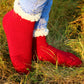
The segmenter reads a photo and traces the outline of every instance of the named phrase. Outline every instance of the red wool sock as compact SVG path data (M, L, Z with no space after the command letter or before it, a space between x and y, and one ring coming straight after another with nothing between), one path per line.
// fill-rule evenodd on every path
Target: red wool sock
M28 72L27 68L31 69L31 65L32 53L32 38L34 26L35 22L31 22L27 20L23 19L17 14L13 11L13 10L9 12L4 16L3 20L3 24L4 30L6 34L8 44L10 57L14 67L15 67L16 71L20 73L28 73Z
M34 38L34 44L35 42L34 46L36 49L37 55L39 59L40 60L44 61L48 61L54 64L56 64L56 61L58 61L58 64L62 66L63 66L63 65L72 67L73 66L80 66L82 62L81 61L80 59L71 53L62 51L55 48L49 45L48 44L46 41L46 37L45 36L41 37L42 36Z

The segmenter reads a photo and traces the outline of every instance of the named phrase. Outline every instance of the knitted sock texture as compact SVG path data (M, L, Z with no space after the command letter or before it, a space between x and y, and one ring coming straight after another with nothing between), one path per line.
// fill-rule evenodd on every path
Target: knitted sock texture
M48 61L54 64L56 64L57 61L59 66L60 65L63 66L63 65L71 67L76 66L80 66L82 62L81 61L80 59L71 53L67 52L65 52L61 50L55 48L50 45L48 45L47 41L46 43L46 38L44 35L43 37L42 36L34 38L34 44L35 42L34 46L37 53L37 55L39 59L39 60L44 61Z
M17 14L16 14L13 10L9 12L4 16L3 21L3 25L4 29L7 39L9 51L10 57L13 65L17 72L22 73L26 73L28 72L27 68L31 69L31 65L32 53L32 43L33 31L35 23L36 22L33 22L23 19Z

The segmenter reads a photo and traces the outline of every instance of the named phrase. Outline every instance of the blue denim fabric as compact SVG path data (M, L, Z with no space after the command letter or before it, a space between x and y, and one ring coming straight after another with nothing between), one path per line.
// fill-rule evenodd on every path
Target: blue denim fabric
M39 13L39 12L43 13L41 15L41 19L40 17L39 21L37 21L35 25L35 29L39 28L37 29L46 28L47 28L48 18L49 20L49 14L52 4L53 1L51 0L19 0L21 8L27 13L32 14L34 15Z
M47 24L49 19L49 15L52 4L53 0L47 0L47 4L44 6L40 20L36 22L35 27L35 29L47 28Z

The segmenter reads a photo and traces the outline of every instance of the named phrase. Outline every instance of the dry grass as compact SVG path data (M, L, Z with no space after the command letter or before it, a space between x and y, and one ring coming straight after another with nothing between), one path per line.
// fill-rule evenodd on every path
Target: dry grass
M61 67L57 65L55 67L53 64L46 62L42 62L38 60L36 61L32 61L32 69L30 73L26 75L21 75L16 72L13 67L10 60L9 55L7 43L6 37L4 33L4 31L2 25L2 19L5 14L13 8L13 0L0 0L0 84L84 84L84 65L83 63L81 67L72 67L74 68L68 67ZM84 40L83 35L80 29L81 29L81 24L76 21L75 22L77 23L69 23L72 21L76 19L80 14L80 9L77 9L78 4L77 3L75 0L57 0L53 0L54 2L52 8L52 10L50 14L50 18L49 22L48 27L50 30L50 32L47 38L48 43L54 46L59 49L66 51L68 51L76 55L82 59L83 61L84 59Z

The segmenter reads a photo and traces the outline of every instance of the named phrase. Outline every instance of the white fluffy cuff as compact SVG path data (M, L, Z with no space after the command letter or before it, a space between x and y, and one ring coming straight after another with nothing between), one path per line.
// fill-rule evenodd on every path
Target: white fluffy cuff
M41 13L36 14L32 14L32 15L27 13L23 11L20 5L19 0L15 0L14 5L14 9L15 13L16 13L22 17L24 19L32 21L30 22L38 21L40 19L41 15Z
M33 37L46 36L48 35L49 30L47 29L41 28L43 29L38 29L34 30L33 35Z

